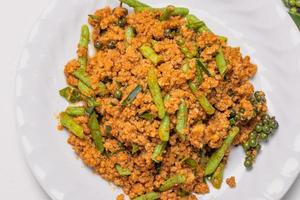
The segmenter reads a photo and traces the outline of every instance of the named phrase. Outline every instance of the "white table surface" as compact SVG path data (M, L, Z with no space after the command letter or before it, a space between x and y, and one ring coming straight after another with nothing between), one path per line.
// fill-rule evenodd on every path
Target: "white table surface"
M0 23L1 27L0 32L0 67L1 71L0 82L0 89L1 93L0 97L0 113L1 111L0 120L0 156L1 160L0 169L0 199L7 200L17 200L21 199L40 200L50 200L35 180L25 162L20 145L19 138L15 130L14 90L15 82L15 73L19 57L28 35L32 27L44 9L51 0L0 0L1 4L0 9ZM300 196L300 176L290 190L283 199L286 200L297 200Z

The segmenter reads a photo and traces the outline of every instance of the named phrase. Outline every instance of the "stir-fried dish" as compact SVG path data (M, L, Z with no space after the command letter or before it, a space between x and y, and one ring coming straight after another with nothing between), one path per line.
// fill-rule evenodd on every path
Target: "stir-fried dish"
M239 48L230 47L227 43L227 38L213 33L205 23L190 13L187 8L168 6L164 8L154 8L135 0L122 0L120 6L113 9L108 7L100 9L87 18L92 29L91 34L87 25L83 25L77 52L78 57L68 62L64 70L68 86L60 91L60 95L72 104L60 114L60 128L65 128L71 133L68 142L83 161L87 165L103 178L122 188L125 194L135 200L154 200L197 199L195 194L204 194L209 192L208 182L212 183L213 187L220 188L223 181L223 173L226 167L231 148L235 146L243 146L245 153L244 165L248 169L252 168L261 147L261 143L268 140L278 125L274 117L269 116L264 92L255 90L250 80L256 73L258 67L250 62L250 58L242 56ZM235 177L229 177L225 182L235 188ZM96 53L88 53L88 44L93 44ZM130 13L122 4L126 4L133 8L134 12ZM124 199L121 194L117 199Z

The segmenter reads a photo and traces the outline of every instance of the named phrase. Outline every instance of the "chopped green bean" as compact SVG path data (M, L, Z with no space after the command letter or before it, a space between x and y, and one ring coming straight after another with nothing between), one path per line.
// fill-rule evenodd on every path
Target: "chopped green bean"
M106 125L105 128L105 133L106 137L110 137L111 135L111 133L112 127L108 125Z
M131 154L134 154L138 152L139 150L139 146L136 144L132 144L132 147Z
M144 119L149 121L153 121L154 120L154 116L150 113L148 112L145 112L139 116Z
M224 42L226 43L228 40L228 38L224 36L219 36L219 39Z
M164 102L161 94L161 90L159 85L158 82L155 70L154 68L150 68L148 71L147 82L148 82L148 86L150 90L150 92L152 96L152 98L156 106L158 111L158 115L160 119L163 119L166 113L164 105Z
M88 87L87 85L80 81L78 83L78 88L80 92L84 95L88 97L90 97L94 96L94 94L93 90Z
M226 138L223 143L221 147L214 152L208 161L208 162L205 169L205 176L212 175L210 174L214 173L217 168L222 160L227 150L229 150L230 147L234 139L239 132L239 128L237 127L233 127L229 132L228 136Z
M126 46L128 47L132 40L135 36L135 31L133 27L129 26L126 30L125 32Z
M161 141L166 142L169 140L170 130L170 119L168 115L169 114L165 114L165 115L160 124L159 130L158 130Z
M69 87L68 87L61 89L59 92L60 96L64 97L68 102L72 103L76 103L82 100L82 97L79 91L76 89Z
M173 176L167 180L160 186L159 190L162 192L166 191L177 185L185 183L186 179L185 176L181 175L177 175Z
M160 197L159 193L153 192L149 192L149 193L142 195L133 199L134 200L156 200L160 198Z
M63 113L60 114L60 122L62 126L63 126L71 132L78 137L82 139L84 138L84 134L83 129L80 125L76 123L72 117L67 114L63 112Z
M135 0L120 0L122 3L126 4L131 7L133 8L140 7L150 7L149 5L139 2L141 1Z
M157 158L160 157L161 157L167 145L167 142L162 142L155 147L151 157L154 162L158 163L161 161Z
M198 88L195 83L194 84L192 80L189 80L188 83L189 87L194 94L196 94L198 89Z
M132 103L140 92L142 91L142 87L141 85L137 85L129 94L121 103L122 106L125 106Z
M208 75L208 76L212 76L210 72L204 64L200 59L196 59L196 66L202 69L202 71Z
M101 19L99 17L95 15L89 14L88 16L93 20L99 21Z
M176 132L178 136L181 140L181 141L185 141L186 137L185 135L185 131L187 123L188 115L188 109L185 100L181 100L181 105L180 103L179 108L177 112Z
M156 65L162 61L163 61L163 60L162 56L161 56L157 54L156 53L151 47L149 44L143 44L139 49L139 50L144 57L148 59L155 65Z
M117 165L116 163L115 168L121 177L122 176L130 176L131 175L131 171L127 168L122 168L118 163Z
M220 163L219 165L213 174L211 178L211 182L214 188L219 189L220 189L223 181L223 175L225 167L225 164L224 163Z
M98 150L99 150L102 154L104 150L103 141L101 130L99 124L97 117L98 117L96 113L94 112L93 112L90 117L88 122L88 126L91 132L92 138L96 148Z
M188 61L186 62L182 65L181 69L183 73L187 73L189 70L190 66Z
M73 75L81 81L86 85L91 88L90 78L88 74L84 71L86 70L82 68L81 68L77 69L77 70L73 72Z
M174 6L167 6L166 8L162 10L162 15L160 16L160 20L163 21L168 20L172 14L174 12L175 8Z
M222 77L223 76L224 76L227 70L227 64L222 50L221 48L218 52L218 54L216 56L216 64L219 71Z
M187 158L184 162L193 169L196 169L198 165L196 160L195 160L191 158Z
M184 17L188 15L189 13L189 9L188 8L180 7L175 7L172 13L172 16L183 16Z
M202 84L203 80L203 76L202 71L203 71L203 67L200 66L204 66L204 65L198 62L199 60L198 61L196 60L196 62L195 69L196 67L195 82L196 86L198 87Z
M81 34L79 43L79 47L84 48L87 50L88 49L89 37L90 36L89 29L87 25L83 25L81 28ZM87 65L87 55L83 55L78 57L78 61L80 64L80 68L85 69Z
M198 98L198 100L201 106L205 112L209 115L210 115L214 114L215 110L215 109L210 103L206 97L205 95L199 95Z
M108 94L109 92L106 86L103 82L100 82L98 85L97 91L97 95L102 96L104 96Z
M72 116L81 116L85 115L85 111L86 112L84 107L72 106L73 107L68 107L65 112L69 115Z

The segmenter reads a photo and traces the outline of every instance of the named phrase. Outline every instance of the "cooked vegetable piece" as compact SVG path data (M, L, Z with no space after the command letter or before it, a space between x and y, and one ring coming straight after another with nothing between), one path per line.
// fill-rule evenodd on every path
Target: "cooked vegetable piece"
M87 86L87 85L80 81L78 83L78 88L80 92L84 95L88 97L90 97L94 96L94 91Z
M216 64L219 71L222 77L223 76L224 76L227 70L227 64L222 50L221 48L218 52L218 54L216 56Z
M78 46L81 48L85 48L87 52L89 40L90 35L88 26L87 25L83 25L81 28L81 34L79 44ZM87 65L87 54L85 55L81 55L78 57L78 61L80 64L80 68L85 69Z
M133 199L134 200L156 200L160 198L160 197L159 193L153 192L149 192L149 193L142 195Z
M162 61L163 61L163 58L154 51L149 44L143 44L139 49L139 50L144 57L148 59L155 65L156 65Z
M196 160L195 160L191 158L187 158L184 162L188 165L193 169L196 169L198 165Z
M140 115L140 117L144 119L149 121L153 121L154 120L154 116L150 113L148 112L146 112Z
M129 26L126 30L125 32L126 46L128 47L132 40L135 36L135 31L133 27Z
M132 144L132 149L131 154L134 154L138 152L139 150L139 146L136 144Z
M98 84L97 95L102 96L107 95L109 92L106 86L103 82L101 82Z
M185 100L182 99L177 112L176 132L178 136L181 140L181 141L185 141L185 131L187 123L188 111L188 109Z
M122 101L121 105L124 106L131 104L135 99L138 94L142 91L142 86L138 85L129 93L129 95Z
M209 76L211 76L211 73L210 72L200 59L196 59L196 66L200 68L203 72Z
M67 129L72 133L78 137L82 139L84 138L84 134L83 129L80 125L76 123L72 117L67 114L63 112L60 115L60 121L61 125L65 127Z
M198 98L198 100L201 106L205 112L209 115L210 115L214 114L215 110L215 109L210 103L206 97L205 95L199 95Z
M91 132L92 138L96 148L98 150L99 150L102 154L104 150L103 141L102 135L99 123L97 117L98 117L96 113L94 112L93 112L90 117L88 122L88 126Z
M168 6L164 9L163 10L161 15L160 18L161 21L168 20L171 16L175 9L175 7L173 6Z
M166 113L164 105L164 102L161 94L161 90L159 85L158 82L155 70L154 68L150 68L148 71L147 82L148 82L148 86L150 90L150 92L152 96L153 102L154 102L156 106L158 111L158 115L160 119L163 119Z
M122 168L118 163L117 165L116 163L115 168L121 177L122 176L130 176L131 175L131 171L127 168Z
M85 115L86 111L84 107L74 106L69 106L66 110L65 112L69 115L72 116L81 116Z
M163 192L168 190L172 188L177 185L179 185L185 183L186 179L185 176L181 175L175 175L173 176L167 180L160 186L159 191Z
M170 119L168 115L167 113L161 121L160 125L159 130L158 130L161 141L166 142L169 140L170 130Z
M161 161L157 158L161 156L162 156L163 153L167 145L167 142L161 142L161 143L157 145L154 149L153 154L152 152L152 157L151 157L154 162L158 163Z
M119 0L123 3L126 4L131 7L133 8L140 7L151 7L149 5L139 2L141 1L133 0Z
M82 68L81 68L77 69L77 70L73 72L73 75L81 81L86 85L91 88L90 78L88 74L84 71L86 70Z
M205 176L212 175L210 174L214 173L217 168L222 160L227 150L229 150L234 139L239 132L239 128L237 127L233 127L229 132L228 136L226 138L223 142L222 146L214 152L208 161L208 162L205 169Z
M82 100L82 97L80 93L77 89L69 87L68 87L61 89L59 92L60 96L64 97L65 99L71 103L76 103Z
M223 181L223 177L225 166L225 164L224 163L220 163L219 165L213 174L210 181L211 181L212 184L214 188L219 189L220 189Z

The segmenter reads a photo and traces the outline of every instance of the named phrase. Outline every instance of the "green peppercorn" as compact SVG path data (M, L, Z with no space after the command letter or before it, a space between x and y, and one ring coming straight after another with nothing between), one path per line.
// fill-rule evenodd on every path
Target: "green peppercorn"
M272 130L268 125L264 125L263 128L263 132L267 134L270 134Z
M274 119L276 118L272 119L269 125L272 129L278 129L279 125L277 121Z
M101 41L97 41L94 43L94 47L98 50L102 50L104 46L103 43L99 42Z
M257 140L253 138L249 140L249 142L250 146L254 148L254 146L255 148L257 144Z
M268 138L268 134L264 133L261 133L259 138L263 141L266 141Z
M258 144L257 145L255 148L255 149L258 153L261 149L261 145L259 144Z
M247 140L247 142L243 143L243 145L242 145L245 151L249 150L250 148L250 144Z
M262 129L263 127L261 125L257 124L255 128L256 132L260 133L261 131L262 133Z
M251 137L249 138L256 138L257 136L257 132L256 131L252 131L249 136Z
M244 166L247 168L251 168L253 164L253 162L251 160L247 159L246 159L244 163Z
M126 26L126 19L124 18L122 18L118 20L117 23L118 26L123 28L124 27Z
M288 3L291 7L295 6L296 4L296 0L289 0Z
M119 100L122 98L122 91L120 90L116 90L114 94L114 97Z
M116 41L112 40L108 42L108 47L109 49L113 49L116 48Z

